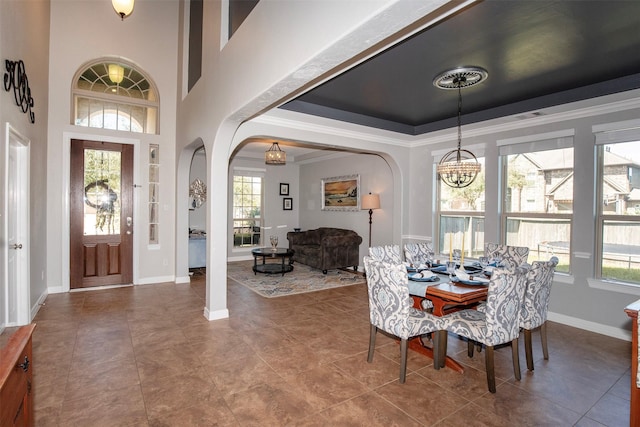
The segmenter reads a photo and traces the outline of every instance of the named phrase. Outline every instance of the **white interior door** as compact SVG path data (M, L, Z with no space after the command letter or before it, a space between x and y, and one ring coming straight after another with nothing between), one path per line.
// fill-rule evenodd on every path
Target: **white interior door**
M8 126L7 133L8 146L6 172L7 190L5 202L7 209L7 301L6 312L7 326L27 325L31 321L28 265L29 261L29 209L29 142Z

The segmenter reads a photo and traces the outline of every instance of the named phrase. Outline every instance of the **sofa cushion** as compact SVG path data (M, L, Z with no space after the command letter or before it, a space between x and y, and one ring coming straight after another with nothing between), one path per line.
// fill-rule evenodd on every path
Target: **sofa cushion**
M318 229L313 229L315 230L309 230L305 232L305 236L304 240L301 244L310 245L321 245L323 233Z
M321 245L314 245L308 244L310 245L301 245L297 247L296 251L296 255L298 255L308 257L316 257L320 256L321 249Z

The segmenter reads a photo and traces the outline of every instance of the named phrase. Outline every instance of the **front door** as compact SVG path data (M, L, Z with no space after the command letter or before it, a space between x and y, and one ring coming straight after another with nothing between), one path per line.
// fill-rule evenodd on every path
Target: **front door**
M71 140L70 217L70 285L71 289L120 284L128 284L132 282L133 205L133 145L80 140Z

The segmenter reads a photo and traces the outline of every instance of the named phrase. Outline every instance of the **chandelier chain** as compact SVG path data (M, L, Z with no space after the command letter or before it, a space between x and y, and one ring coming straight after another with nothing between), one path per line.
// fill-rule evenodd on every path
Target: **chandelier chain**
M464 67L445 72L438 76L434 80L434 85L442 89L458 89L457 130L457 149L452 150L444 155L437 167L437 172L443 183L453 188L463 188L472 184L482 169L475 155L468 150L461 149L462 135L462 98L461 89L478 83L485 79L488 74L485 70L478 67Z

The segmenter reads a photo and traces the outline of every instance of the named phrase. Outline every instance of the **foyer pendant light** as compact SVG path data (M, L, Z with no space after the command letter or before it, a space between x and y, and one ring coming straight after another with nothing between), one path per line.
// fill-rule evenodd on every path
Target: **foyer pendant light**
M112 0L113 7L116 12L121 18L121 20L128 16L132 13L134 6L134 0Z
M282 151L279 146L278 142L274 142L270 148L265 153L265 163L273 165L282 165L286 164L286 152Z
M109 78L112 82L116 84L120 84L123 81L124 77L124 67L118 64L109 64L108 67L108 74Z
M461 142L462 138L461 125L462 100L461 89L474 85L483 81L488 77L488 73L485 69L478 67L461 67L444 72L434 78L433 83L437 88L450 90L453 89L458 89L458 107L457 118L458 136L457 149L451 151L445 154L437 166L437 172L444 183L453 188L463 188L472 184L481 170L481 166L474 154L467 150L461 149Z

